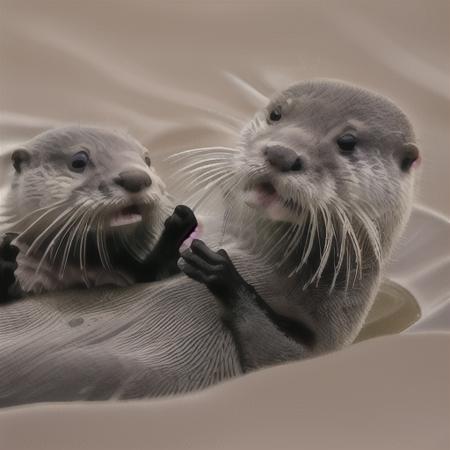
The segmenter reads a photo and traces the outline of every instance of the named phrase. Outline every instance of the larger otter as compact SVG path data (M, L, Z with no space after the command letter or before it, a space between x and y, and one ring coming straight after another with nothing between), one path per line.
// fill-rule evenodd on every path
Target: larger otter
M237 149L227 155L194 153L192 157L197 163L196 172L203 165L217 177L225 195L227 232L238 242L239 249L230 259L224 250L214 253L201 241L194 241L190 251L185 252L183 269L190 277L203 283L224 303L226 322L235 338L243 369L250 369L281 361L310 356L339 348L353 341L360 329L376 294L385 263L410 213L414 183L413 165L419 156L412 127L403 112L389 100L366 90L335 81L311 81L297 84L276 96L244 129ZM252 271L262 274L264 265L276 286L281 286L276 295L264 293L266 282L247 283L237 271L231 260L244 267L250 278L254 278ZM248 260L247 255L258 255L261 261Z
M195 226L195 218L188 208L179 206L169 219L173 206L164 184L152 166L148 150L127 134L94 127L71 126L46 131L13 151L12 157L15 173L1 212L5 218L0 230L9 232L0 244L0 292L3 301L21 293L34 293L72 287L111 284L124 286L136 281L151 281L177 272L176 262L179 246ZM9 245L15 236L14 247Z
M185 153L183 157L197 156L185 169L192 172L199 187L216 179L224 194L226 215L223 244L228 253L212 251L200 241L195 241L184 257L183 271L206 286L181 275L145 286L119 290L72 293L78 301L69 302L57 295L7 305L0 316L0 404L5 405L38 401L145 397L192 391L253 369L280 362L303 358L340 348L354 339L372 303L389 253L409 214L414 186L414 162L418 156L412 128L405 115L389 100L365 90L338 82L313 81L298 84L277 95L244 129L237 149ZM205 226L205 241L217 249L222 236L221 226L216 236ZM82 324L72 328L70 322L75 319ZM198 178L197 165L205 173Z

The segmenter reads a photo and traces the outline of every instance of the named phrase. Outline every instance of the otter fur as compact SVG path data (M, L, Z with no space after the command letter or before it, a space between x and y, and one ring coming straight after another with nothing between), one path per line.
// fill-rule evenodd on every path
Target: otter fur
M202 241L194 241L179 263L186 274L124 289L100 289L51 294L3 306L0 321L0 404L5 405L43 401L118 399L152 397L193 391L252 370L318 355L350 345L360 329L375 297L388 257L408 217L412 203L418 154L413 130L405 114L389 100L361 88L335 81L306 81L280 92L245 126L235 148L193 150L180 154L186 176L208 195L214 186L224 195L225 217L215 227L204 223Z
M0 288L4 300L25 293L35 293L84 286L88 287L108 284L125 286L137 281L151 281L177 272L176 263L179 245L195 227L195 218L188 208L180 206L169 219L173 206L172 199L151 163L149 151L128 134L92 127L70 126L44 132L12 152L11 161L15 171L2 209L3 223L0 228L6 234L0 247Z

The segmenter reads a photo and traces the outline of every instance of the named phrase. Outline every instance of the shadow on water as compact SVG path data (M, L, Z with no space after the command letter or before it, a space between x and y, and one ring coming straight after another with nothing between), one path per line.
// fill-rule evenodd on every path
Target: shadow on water
M382 285L366 320L365 324L355 341L358 342L379 336L399 333L408 328L420 319L421 315L421 311L418 302L410 292L398 284L388 280L385 280Z

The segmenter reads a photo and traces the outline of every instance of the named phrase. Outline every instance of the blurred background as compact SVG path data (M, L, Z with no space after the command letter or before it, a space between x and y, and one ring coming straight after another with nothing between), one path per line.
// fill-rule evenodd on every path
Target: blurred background
M450 179L448 172L450 165L450 70L450 3L446 0L377 0L298 0L294 1L238 0L217 1L205 0L156 1L152 0L0 0L0 151L6 152L10 144L19 143L50 127L71 123L104 125L127 129L149 147L160 170L168 170L162 159L171 152L196 146L232 144L242 124L265 102L264 98L296 81L316 77L338 78L370 88L389 96L403 108L414 122L423 156L423 181L418 201L442 213L450 214Z

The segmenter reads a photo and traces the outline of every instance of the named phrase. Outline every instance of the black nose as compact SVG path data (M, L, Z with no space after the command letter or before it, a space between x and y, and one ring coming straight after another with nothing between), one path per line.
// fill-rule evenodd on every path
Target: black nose
M145 172L141 170L128 170L120 173L114 180L116 184L124 188L127 192L137 193L148 187L152 185L152 181L149 175Z
M299 171L303 169L303 164L301 158L290 148L277 145L272 146L268 146L263 149L263 153L268 163L275 168L282 172Z

